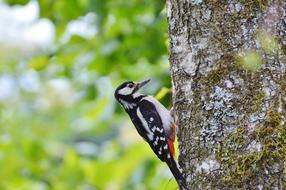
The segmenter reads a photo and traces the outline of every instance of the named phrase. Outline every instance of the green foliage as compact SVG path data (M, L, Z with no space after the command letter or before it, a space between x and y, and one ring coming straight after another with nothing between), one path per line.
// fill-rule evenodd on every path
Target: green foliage
M166 44L167 38L167 24L164 9L165 1L143 0L109 0L105 1L97 0L38 0L40 17L49 19L55 27L55 40L49 48L40 49L31 56L16 57L12 50L13 59L7 59L0 61L0 77L7 76L13 84L13 95L6 99L0 100L0 189L6 190L56 189L54 190L87 189L173 189L177 186L174 180L169 182L170 176L166 176L167 167L154 156L151 150L137 134L127 116L114 100L113 93L117 85L126 80L140 80L151 78L153 82L145 87L145 92L158 95L165 105L169 107L170 93L169 89L170 85ZM75 20L85 22L92 33L76 34L68 32L68 28ZM11 5L25 4L29 1L6 0L5 2Z

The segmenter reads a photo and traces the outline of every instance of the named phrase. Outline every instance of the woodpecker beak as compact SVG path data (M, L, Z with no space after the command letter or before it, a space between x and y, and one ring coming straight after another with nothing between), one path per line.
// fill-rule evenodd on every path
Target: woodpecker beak
M137 92L137 90L138 90L147 84L150 80L149 78L148 80L147 80L140 82L137 83L135 88Z

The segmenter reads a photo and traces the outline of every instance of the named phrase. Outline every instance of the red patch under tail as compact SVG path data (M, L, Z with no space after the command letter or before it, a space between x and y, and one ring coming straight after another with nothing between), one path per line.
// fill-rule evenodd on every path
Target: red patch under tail
M172 157L174 157L175 153L174 144L172 140L170 139L168 139L168 143Z
M176 156L175 155L175 151L174 144L175 138L176 134L175 136L176 132L176 126L173 122L172 124L172 129L173 129L171 134L170 135L168 139L168 142L171 154L172 154L172 157Z

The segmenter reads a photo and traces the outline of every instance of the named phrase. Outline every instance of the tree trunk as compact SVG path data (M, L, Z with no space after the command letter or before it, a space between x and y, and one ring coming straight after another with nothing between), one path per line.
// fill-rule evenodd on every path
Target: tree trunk
M286 0L267 1L263 0L242 1L236 0L221 1L215 0L167 0L167 10L169 29L169 46L171 70L173 85L173 96L174 110L178 118L177 123L179 127L178 137L180 157L179 161L187 180L190 189L286 189L286 77L285 73L286 65Z

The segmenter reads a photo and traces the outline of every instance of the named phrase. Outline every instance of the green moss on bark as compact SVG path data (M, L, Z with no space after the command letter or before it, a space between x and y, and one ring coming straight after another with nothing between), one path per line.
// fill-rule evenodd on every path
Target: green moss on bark
M268 178L269 182L276 179L282 172L285 174L285 170L284 160L286 155L286 125L282 121L283 115L273 109L268 112L267 118L264 124L256 127L256 128L252 135L252 142L256 142L255 147L251 149L248 141L249 134L247 132L247 126L242 126L238 128L237 132L226 137L228 144L221 149L216 159L223 165L226 172L223 178L223 186L229 188L241 188L245 189L254 187L260 185L260 181L255 180L259 176L264 176ZM284 182L281 178L281 185L284 189L286 187L285 180L285 175L284 176ZM271 186L267 187L266 183L261 185L267 189L272 187ZM269 173L272 173L273 179L269 177ZM252 186L248 186L245 184L252 184ZM249 182L250 178L254 181Z

